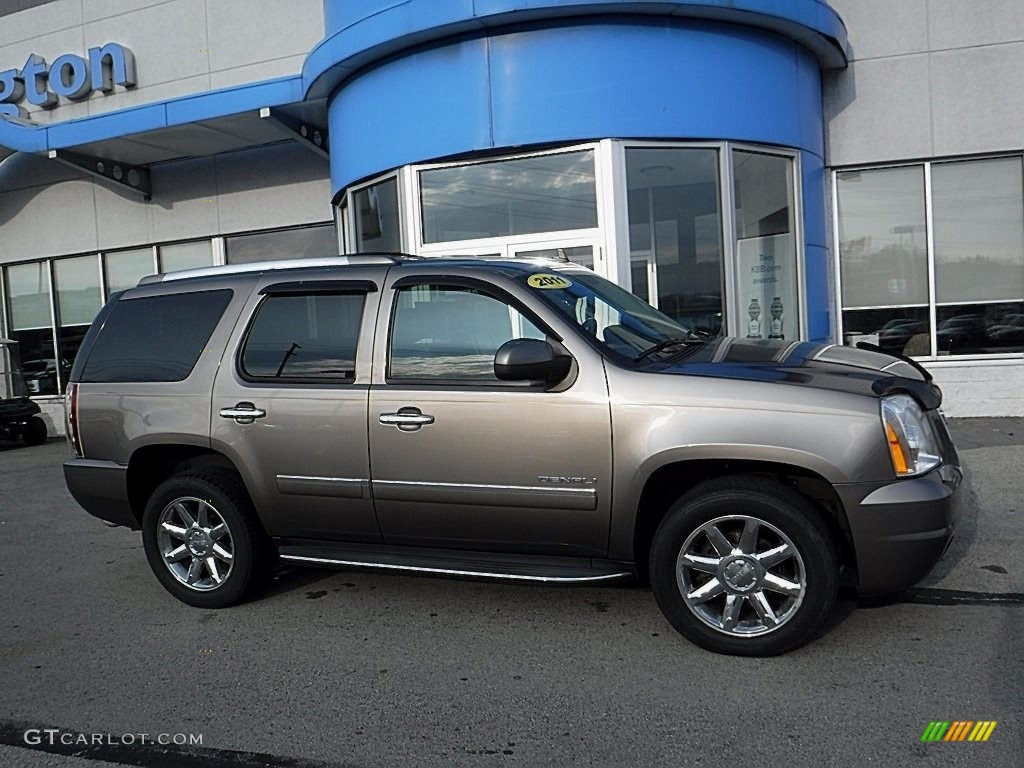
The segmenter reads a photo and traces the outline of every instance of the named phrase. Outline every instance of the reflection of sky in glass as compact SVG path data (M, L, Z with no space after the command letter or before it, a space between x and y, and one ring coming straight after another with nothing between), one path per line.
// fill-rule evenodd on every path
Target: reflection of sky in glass
M583 151L424 171L420 174L425 240L431 242L597 227L595 177L593 152Z

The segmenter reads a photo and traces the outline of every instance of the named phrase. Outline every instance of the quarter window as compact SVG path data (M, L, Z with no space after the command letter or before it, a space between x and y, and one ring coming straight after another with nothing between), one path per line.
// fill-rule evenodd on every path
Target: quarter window
M270 295L260 304L246 340L241 359L242 373L248 378L262 381L308 383L351 383L355 377L355 358L365 298L365 293L350 293L295 295Z
M402 290L398 295L390 341L389 379L395 380L454 381L488 383L497 382L493 366L495 354L500 346L511 340L521 338L544 339L545 335L539 328L512 306L494 297L469 288L423 285Z

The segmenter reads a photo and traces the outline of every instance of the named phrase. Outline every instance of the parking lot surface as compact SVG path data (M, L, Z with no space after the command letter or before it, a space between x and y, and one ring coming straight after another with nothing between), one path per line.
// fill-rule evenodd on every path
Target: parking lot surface
M845 599L825 635L808 647L777 659L719 657L686 643L664 620L646 586L579 588L523 586L364 572L289 570L280 573L269 592L248 604L218 612L188 608L165 593L149 572L137 533L108 527L79 509L65 490L60 464L68 449L57 440L36 448L0 444L0 766L204 765L209 766L660 766L664 765L1021 766L1024 751L1024 432L1022 419L957 421L953 427L974 482L971 508L952 549L921 588L893 600L860 605ZM150 745L42 749L23 744L25 730L47 728L70 734L202 734L202 744L185 753ZM921 734L931 720L998 720L988 742L923 744Z

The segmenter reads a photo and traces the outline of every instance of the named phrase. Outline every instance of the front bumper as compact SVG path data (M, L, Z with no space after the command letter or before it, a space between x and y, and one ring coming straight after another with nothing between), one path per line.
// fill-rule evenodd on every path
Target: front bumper
M127 489L127 467L113 462L72 457L66 460L63 465L66 482L71 495L87 512L107 522L136 529L140 527L130 504Z
M869 595L897 591L913 586L928 574L951 543L969 493L969 485L961 466L947 464L924 476L887 483L861 483L838 485L836 489L845 507L856 556L859 593Z

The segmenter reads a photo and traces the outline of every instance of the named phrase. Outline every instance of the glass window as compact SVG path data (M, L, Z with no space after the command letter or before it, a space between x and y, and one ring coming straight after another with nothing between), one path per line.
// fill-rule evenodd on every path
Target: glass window
M747 338L792 339L799 337L799 309L797 248L794 227L793 161L789 158L735 150L733 154L736 231L737 302L741 312L747 313L744 319L744 334Z
M997 159L935 164L932 169L936 302L941 304L980 301L1024 299L1024 184L1021 158Z
M420 179L424 243L434 243L597 227L597 212L594 156L591 150L522 158L421 171Z
M227 263L232 264L248 263L271 260L332 256L338 254L338 246L335 228L333 224L228 237L225 241Z
M119 301L109 314L86 362L82 382L161 382L182 381L190 375L234 293L228 289L154 296Z
M451 380L473 382L497 382L493 365L496 352L507 341L519 338L545 338L544 333L514 308L499 299L471 289L439 286L418 286L400 291L398 296L390 340L389 378L393 380Z
M924 171L922 166L838 173L839 243L842 277L842 301L844 307L881 307L899 305L925 304L929 301L924 183Z
M724 266L718 150L699 148L633 148L625 149L626 162L631 272L634 278L633 291L683 325L714 335L722 331L724 314L723 291Z
M57 295L57 308L59 323L58 341L60 350L61 384L65 388L70 369L84 337L102 304L99 275L99 263L97 255L54 260L54 276Z
M248 377L261 379L343 383L353 381L355 376L355 356L365 297L363 293L292 295L269 295L260 305L247 337L241 360L241 371Z
M10 266L6 268L11 334L14 340L18 342L18 352L29 393L33 395L54 395L58 393L57 361L55 350L50 301L49 261Z
M355 192L353 196L355 219L355 252L397 252L401 250L401 240L397 178L391 178Z
M594 268L594 259L593 246L588 245L584 246L556 247L547 248L519 250L515 251L515 257L529 259L545 258L563 261L567 260L573 263L592 269Z
M104 262L107 296L119 291L126 290L137 285L140 279L154 272L153 248L142 248L133 250L104 254Z
M161 246L159 249L161 270L163 273L213 266L212 242L208 240L192 242Z
M929 356L931 351L929 308L924 307L912 307L843 311L844 343L854 347L860 341L881 347L884 351L909 356Z
M937 343L939 355L972 355L1017 352L1024 352L1024 302L1015 302L957 305L945 305L937 307Z

